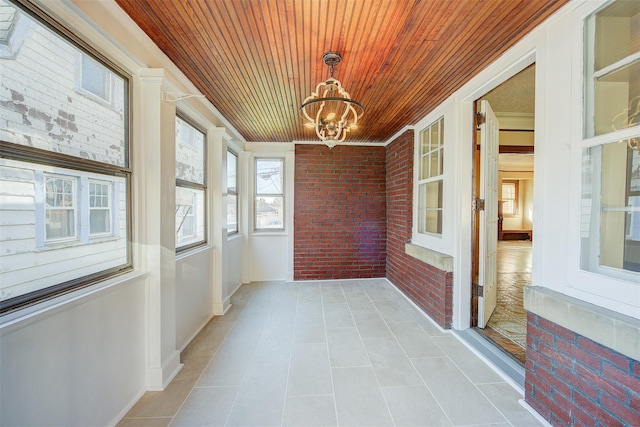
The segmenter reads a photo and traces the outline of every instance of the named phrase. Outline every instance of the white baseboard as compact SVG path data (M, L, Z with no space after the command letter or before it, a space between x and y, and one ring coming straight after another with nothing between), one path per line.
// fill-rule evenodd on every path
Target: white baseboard
M146 378L147 391L163 391L183 367L183 364L180 363L180 352L176 349L161 367L147 367Z

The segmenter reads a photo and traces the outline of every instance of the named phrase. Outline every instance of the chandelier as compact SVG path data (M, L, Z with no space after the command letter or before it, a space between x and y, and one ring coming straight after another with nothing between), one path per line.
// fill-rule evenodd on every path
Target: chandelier
M301 111L304 118L306 127L315 129L317 137L326 144L329 148L333 148L338 142L344 141L348 132L357 128L357 123L364 110L363 106L356 101L351 99L349 94L338 80L333 77L335 66L341 62L342 56L337 52L328 52L323 55L323 62L330 67L330 77L325 81L318 84L315 91L302 102Z

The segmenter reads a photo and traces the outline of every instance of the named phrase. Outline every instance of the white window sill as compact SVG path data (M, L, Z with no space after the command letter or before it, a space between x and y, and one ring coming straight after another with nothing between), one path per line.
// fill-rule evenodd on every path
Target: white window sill
M438 252L410 242L405 244L405 252L406 254L434 267L445 272L453 272L453 257L449 255Z
M52 315L59 311L66 310L73 306L85 303L90 299L98 297L111 290L119 286L138 281L144 279L149 273L134 270L134 271L110 278L98 283L41 302L0 316L0 331L6 332L14 328L21 328L24 322L45 315Z
M196 255L202 252L208 251L214 248L214 246L207 244L203 245L202 245L182 251L176 254L176 261L192 256Z

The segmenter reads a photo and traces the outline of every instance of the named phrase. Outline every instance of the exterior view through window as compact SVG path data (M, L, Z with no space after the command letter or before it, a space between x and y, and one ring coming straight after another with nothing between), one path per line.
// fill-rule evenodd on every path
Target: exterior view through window
M61 35L12 3L0 0L0 67L3 71L0 86L0 188L0 311L7 311L117 274L131 268L130 233L130 183L128 113L128 79L113 67L72 40Z
M238 158L234 152L228 150L227 153L227 234L233 234L238 233L238 187L237 180Z
M205 173L206 168L205 155L205 134L180 116L176 116L176 205L175 210L176 216L175 221L176 233L175 237L176 247L178 251L190 248L206 242L205 227L206 210L205 203L206 198Z
M637 28L640 21L640 2L618 0L612 3L589 17L585 23L585 126L582 144L581 235L581 265L583 269L625 279L637 281L640 270L640 41Z
M418 180L418 233L440 235L442 234L443 213L444 135L444 118L441 118L419 133L419 160L418 167L419 171Z
M262 158L255 161L255 211L254 226L256 230L271 231L284 229L284 159L280 158Z

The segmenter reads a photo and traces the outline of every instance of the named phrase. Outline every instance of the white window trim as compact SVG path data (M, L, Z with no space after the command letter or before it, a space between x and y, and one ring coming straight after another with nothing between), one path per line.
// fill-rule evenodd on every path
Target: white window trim
M452 171L454 170L455 154L454 146L456 130L456 115L454 109L456 103L448 102L422 119L414 128L414 148L413 187L412 234L411 243L446 255L451 255L454 248L454 243L451 238L453 234L453 225L456 218L454 206L454 197L448 193L451 184ZM443 190L443 203L442 234L418 233L419 197L419 184L426 181L442 180ZM419 180L420 164L420 133L441 119L443 119L443 130L444 134L443 147L444 162L442 175L424 180Z
M572 129L571 187L571 196L569 200L569 218L580 218L581 213L582 151L586 148L625 138L637 133L639 126L589 138L584 136L586 127L584 111L590 90L586 90L585 80L588 76L585 67L587 66L585 54L585 29L587 17L605 7L610 2L586 2L578 8L573 16L572 33L573 52L572 67L576 72L577 78L572 79ZM576 221L569 229L568 239L569 247L575 248L570 255L565 292L569 295L631 317L640 318L640 286L637 273L628 272L631 276L620 275L613 277L606 275L607 267L598 272L585 271L581 267L580 252L581 248L580 221Z
M252 216L253 228L253 233L281 233L286 231L287 227L287 199L286 195L287 191L287 159L282 156L270 156L254 156L252 164L253 171L252 169L253 205L253 212ZM265 194L258 195L256 186L257 174L257 162L260 160L280 160L282 163L282 188L281 193ZM258 228L257 223L257 203L256 203L258 196L271 197L281 197L283 202L282 210L283 220L282 228Z
M228 165L229 153L231 153L235 158L236 173L235 186L235 191L230 191L227 186L227 196L231 195L235 196L236 202L236 230L229 231L227 226L227 236L231 236L239 234L240 230L239 217L240 217L239 206L239 156L233 149L227 148L227 175L226 179L228 182Z

